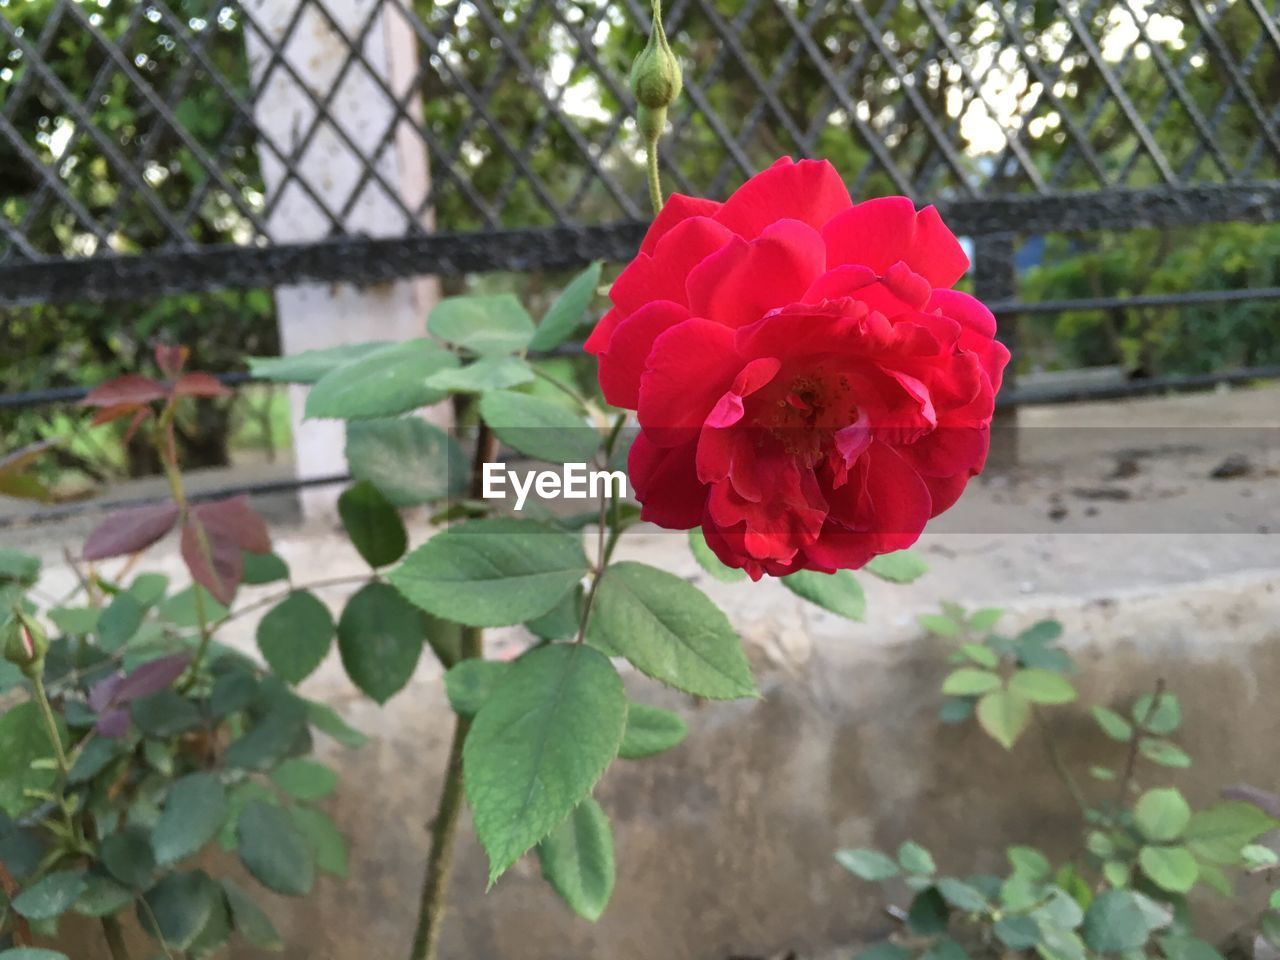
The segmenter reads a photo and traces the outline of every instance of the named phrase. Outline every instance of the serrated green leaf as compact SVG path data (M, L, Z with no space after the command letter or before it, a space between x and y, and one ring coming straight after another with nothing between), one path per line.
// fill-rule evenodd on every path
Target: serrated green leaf
M120 882L134 889L143 889L148 885L156 867L149 832L140 825L128 825L110 834L102 840L99 855L104 866Z
M1163 692L1158 701L1150 694L1143 695L1136 701L1131 713L1135 723L1139 724L1145 731L1158 735L1167 735L1175 731L1181 723L1181 707L1177 698L1173 693Z
M289 576L289 569L284 560L274 553L258 553L242 551L242 583L246 585L261 585L286 580Z
M371 482L394 506L407 507L429 503L464 492L469 468L465 454L454 438L417 416L356 421L347 424L345 453L353 479Z
M337 505L339 516L352 544L370 566L376 568L389 565L402 557L407 547L407 532L398 511L375 486L367 481L360 481L340 494Z
M511 294L471 295L450 297L441 301L432 309L428 321L428 330L432 335L478 354L492 354L515 353L527 348L534 333L533 321L518 300Z
M1052 705L1064 704L1073 701L1077 695L1073 685L1059 674L1045 669L1030 668L1016 671L1009 680L1009 689L1033 703Z
M515 356L488 356L463 366L439 371L431 375L427 380L428 385L446 391L458 393L480 393L522 385L535 379L535 373L527 362Z
M989 607L980 609L969 615L967 625L971 631L981 634L992 629L1003 615L1004 611L1000 608Z
M1190 767L1192 762L1190 756L1178 746L1168 741L1152 738L1143 738L1139 743L1139 748L1142 755L1154 763L1163 766L1181 769Z
M520 623L550 611L586 575L587 561L579 540L534 521L493 518L466 522L439 533L409 555L389 576L389 581L411 601L435 616L473 626L496 626Z
M452 709L461 716L471 717L478 713L499 683L511 669L510 662L472 658L463 660L448 670L445 675L446 692Z
M87 887L83 872L78 870L62 870L49 873L15 896L12 901L13 911L30 920L49 920L61 915L70 909Z
M1048 879L1052 868L1050 863L1043 853L1033 847L1025 846L1012 846L1007 849L1006 856L1015 872L1035 882L1042 882Z
M562 824L551 832L537 847L542 875L576 914L592 922L598 920L607 905L613 890L616 871L612 836L607 815L593 798L587 796L570 814Z
M588 463L602 444L600 434L582 415L562 403L524 393L498 390L485 393L478 402L480 415L502 442L516 450L536 459L557 463Z
M176 781L170 789L160 818L152 832L151 841L156 863L162 865L173 864L193 854L216 837L227 817L227 801L225 787L215 775L201 772L190 774Z
M1014 743L1025 730L1031 719L1031 706L1025 698L1009 690L997 690L986 694L978 701L976 712L979 723L988 734L1006 749L1010 749Z
M1002 917L993 925L993 932L998 940L1011 950L1019 951L1033 949L1041 940L1041 932L1038 924L1030 916L1012 915Z
M252 798L245 805L238 818L236 834L239 857L252 876L269 889L288 896L303 896L311 891L315 874L315 858L311 848L286 811Z
M97 632L98 642L102 649L108 652L113 652L121 648L131 639L141 626L145 612L144 607L131 592L119 592L102 611L97 624Z
M1100 727L1107 736L1114 740L1121 742L1128 742L1132 736L1133 728L1124 718L1114 711L1100 706L1093 706L1090 711Z
M1167 842L1179 838L1187 827L1191 818L1191 809L1181 794L1176 788L1161 788L1145 791L1138 800L1134 810L1135 821L1146 840L1157 843Z
M336 788L338 780L337 774L327 766L312 760L301 758L294 758L285 761L270 774L272 782L284 793L298 800L313 801L326 797Z
M1101 953L1119 953L1140 949L1147 941L1150 931L1147 917L1136 895L1126 890L1108 890L1099 894L1091 903L1085 914L1082 929L1082 935L1086 943L1091 949Z
M899 865L891 858L880 851L864 848L838 850L835 855L836 861L847 870L859 877L870 882L879 882L899 875L900 871Z
M283 948L283 943L273 924L252 896L232 881L224 878L221 882L234 929L250 945L270 951L277 951Z
M952 696L975 696L999 689L1004 685L1000 675L990 671L971 668L961 668L952 672L945 678L941 688L942 693Z
M979 889L958 879L950 877L944 877L937 880L936 885L940 893L950 906L957 909L972 913L982 912L990 908L987 899Z
M921 627L930 632L943 637L952 638L960 636L962 626L945 615L924 614L916 618Z
M308 701L306 705L306 713L311 725L334 739L348 749L356 749L367 743L367 736L344 721L333 708L323 704Z
M323 812L312 808L296 806L289 811L294 823L313 851L317 867L325 872L344 879L348 873L348 858L346 841L333 820Z
M914 841L905 841L898 849L898 861L904 869L910 873L924 875L932 875L936 870L936 865L929 851Z
M1139 863L1144 873L1159 887L1172 893L1185 893L1194 886L1198 875L1198 866L1194 857L1184 846L1155 846L1147 845L1142 848L1139 854Z
M626 725L618 756L625 759L640 759L658 754L674 747L683 741L688 732L687 726L680 716L670 711L632 702L628 708Z
M146 908L140 905L137 912L140 924L149 933L161 940L172 950L185 950L192 946L205 928L215 910L222 907L222 893L217 884L201 870L185 873L171 874L162 878L143 898Z
M7 709L0 717L0 810L15 818L29 810L36 802L28 792L46 792L56 783L57 773L55 768L32 765L41 760L52 758L54 753L39 707L34 701L28 700ZM65 744L67 735L65 728L59 719L60 734Z
M290 684L297 684L313 673L323 660L331 647L335 631L334 621L326 605L310 591L296 590L267 612L259 622L256 632L257 645L267 663L280 678Z
M569 339L581 325L585 314L599 286L602 262L597 260L574 277L544 314L529 344L530 350L543 351L550 350Z
M588 641L614 655L623 656L646 675L684 691L713 699L728 699L755 695L755 688L741 642L724 614L697 588L677 576L643 564L627 561L609 566L598 583L596 598L587 632Z
M421 655L426 629L425 619L417 608L407 602L398 591L386 583L374 582L363 587L346 602L337 627L339 651L345 670L356 686L379 703L384 703L405 686L414 673Z
M861 621L865 618L866 600L861 585L851 571L843 570L828 574L806 570L801 570L782 578L781 583L793 593L829 611L852 620Z
M962 655L969 660L987 669L995 669L999 663L999 657L994 651L984 645L971 643L962 645L959 649Z
M387 345L334 368L314 383L306 399L305 416L311 419L336 419L353 420L391 417L435 403L444 398L444 392L427 384L427 380L433 373L458 365L456 356L428 339L422 338Z
M1227 865L1238 864L1242 848L1279 825L1278 821L1254 805L1238 801L1231 801L1193 813L1181 838L1197 857L1215 864Z
M928 568L920 555L912 550L903 550L886 554L875 557L865 565L864 570L884 580L896 583L911 583L927 572Z
M248 357L247 361L252 375L258 379L278 382L312 384L338 367L393 344L386 342L365 342L311 350L283 357Z
M74 907L75 911L81 915L98 918L117 914L134 900L134 892L102 873L91 872L84 875L85 888L77 900Z
M516 661L475 718L464 748L464 783L477 834L489 857L491 884L521 855L546 837L592 789L618 751L624 732L627 703L620 678L605 656L584 645L553 645L531 651Z

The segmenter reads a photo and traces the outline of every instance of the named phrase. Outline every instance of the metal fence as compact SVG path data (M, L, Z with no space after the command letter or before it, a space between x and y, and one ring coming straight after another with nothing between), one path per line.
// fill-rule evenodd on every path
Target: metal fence
M644 190L625 72L647 29L648 7L632 0L0 0L0 306L341 280L367 284L412 275L539 270L631 256L644 230ZM685 69L686 89L662 148L663 175L672 190L718 197L781 154L830 157L847 176L854 197L894 192L939 205L953 227L976 243L974 284L1005 321L1018 314L1132 305L1140 300L1106 295L1033 303L1019 301L1013 262L1018 237L1031 234L1280 221L1280 0L672 0L664 15ZM1280 298L1280 288L1163 293L1147 302L1174 306ZM1206 377L1135 386L1135 390L1199 386ZM1276 374L1276 368L1223 371L1216 380ZM52 398L33 392L2 401L10 407ZM1052 399L1014 391L1006 403Z

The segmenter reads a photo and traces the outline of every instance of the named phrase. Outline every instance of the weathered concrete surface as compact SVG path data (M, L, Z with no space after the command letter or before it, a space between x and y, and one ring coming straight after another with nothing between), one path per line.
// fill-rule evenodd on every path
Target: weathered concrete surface
M1147 782L1177 782L1195 802L1210 802L1222 786L1242 781L1277 789L1280 718L1273 692L1280 677L1280 546L1266 530L1280 511L1273 452L1248 448L1258 468L1252 479L1211 483L1204 478L1241 435L1206 430L1202 449L1142 463L1136 477L1109 480L1119 441L1093 434L1094 449L1065 448L1049 434L1030 434L1040 472L976 485L966 501L963 532L930 532L920 544L932 571L909 588L866 578L868 622L856 625L805 605L775 583L723 585L700 575L680 536L647 532L625 538L623 552L695 579L727 610L744 635L765 696L756 702L699 705L635 676L627 678L637 699L681 709L693 731L684 745L660 759L615 764L597 793L614 822L620 876L611 908L596 926L572 917L541 881L527 858L486 895L484 860L469 830L463 830L443 947L447 960L714 960L794 949L807 959L877 934L885 925L877 892L834 866L831 851L852 843L893 847L909 835L933 848L944 870L999 869L1004 844L1030 841L1062 853L1070 848L1079 821L1030 735L1008 754L973 729L944 727L934 719L947 644L922 636L913 619L945 599L1009 606L1011 629L1051 614L1062 619L1081 670L1082 701L1124 704L1162 678L1185 702L1185 745L1197 765ZM437 671L425 662L410 686L382 710L357 695L332 657L304 686L373 737L358 753L325 748L343 776L331 809L352 841L351 879L324 879L306 901L263 898L288 942L287 960L363 960L406 956L450 722ZM299 583L361 569L355 554L333 533L280 528L276 541ZM1063 708L1051 712L1068 763L1087 781L1088 764L1116 761L1117 747L1099 735L1081 709ZM1255 895L1209 905L1218 932L1255 911L1263 900ZM1123 502L1074 497L1070 491L1086 482L1154 491ZM1045 518L1054 494L1064 497L1084 532L1066 533ZM1072 421L1116 423L1119 413L1076 407ZM69 577L51 552L47 587L55 594ZM232 640L251 646L253 617L235 621ZM496 631L494 645L518 644L518 631ZM98 960L96 935L75 959ZM1254 397L1239 410L1277 415ZM177 577L176 556L156 560ZM323 595L340 604L340 589Z

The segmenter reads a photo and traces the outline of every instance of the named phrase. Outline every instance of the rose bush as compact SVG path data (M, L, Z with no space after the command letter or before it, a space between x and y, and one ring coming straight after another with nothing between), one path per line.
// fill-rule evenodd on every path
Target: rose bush
M759 576L860 567L876 555L901 549L915 542L928 520L950 507L986 460L992 411L1009 351L995 339L995 318L977 299L950 288L968 268L968 258L933 206L919 210L904 196L855 203L829 162L782 159L744 184L724 203L673 194L656 217L637 256L611 286L612 305L585 344L599 358L600 384L609 403L637 411L641 431L630 452L630 474L645 519L670 529L700 526L721 561Z

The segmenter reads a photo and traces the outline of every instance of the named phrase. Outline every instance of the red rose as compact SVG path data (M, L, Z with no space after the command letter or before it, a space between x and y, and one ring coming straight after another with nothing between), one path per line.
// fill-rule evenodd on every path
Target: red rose
M725 563L759 576L860 567L876 555L904 548L916 540L929 519L951 506L986 460L993 403L1009 353L995 338L995 318L978 300L949 288L968 268L967 256L932 206L918 211L908 198L888 197L855 204L829 162L783 159L742 185L724 204L674 194L654 220L637 255L611 287L612 306L587 341L586 349L599 357L599 381L610 404L637 410L641 431L630 452L630 474L645 519L668 528L702 527L713 550Z

